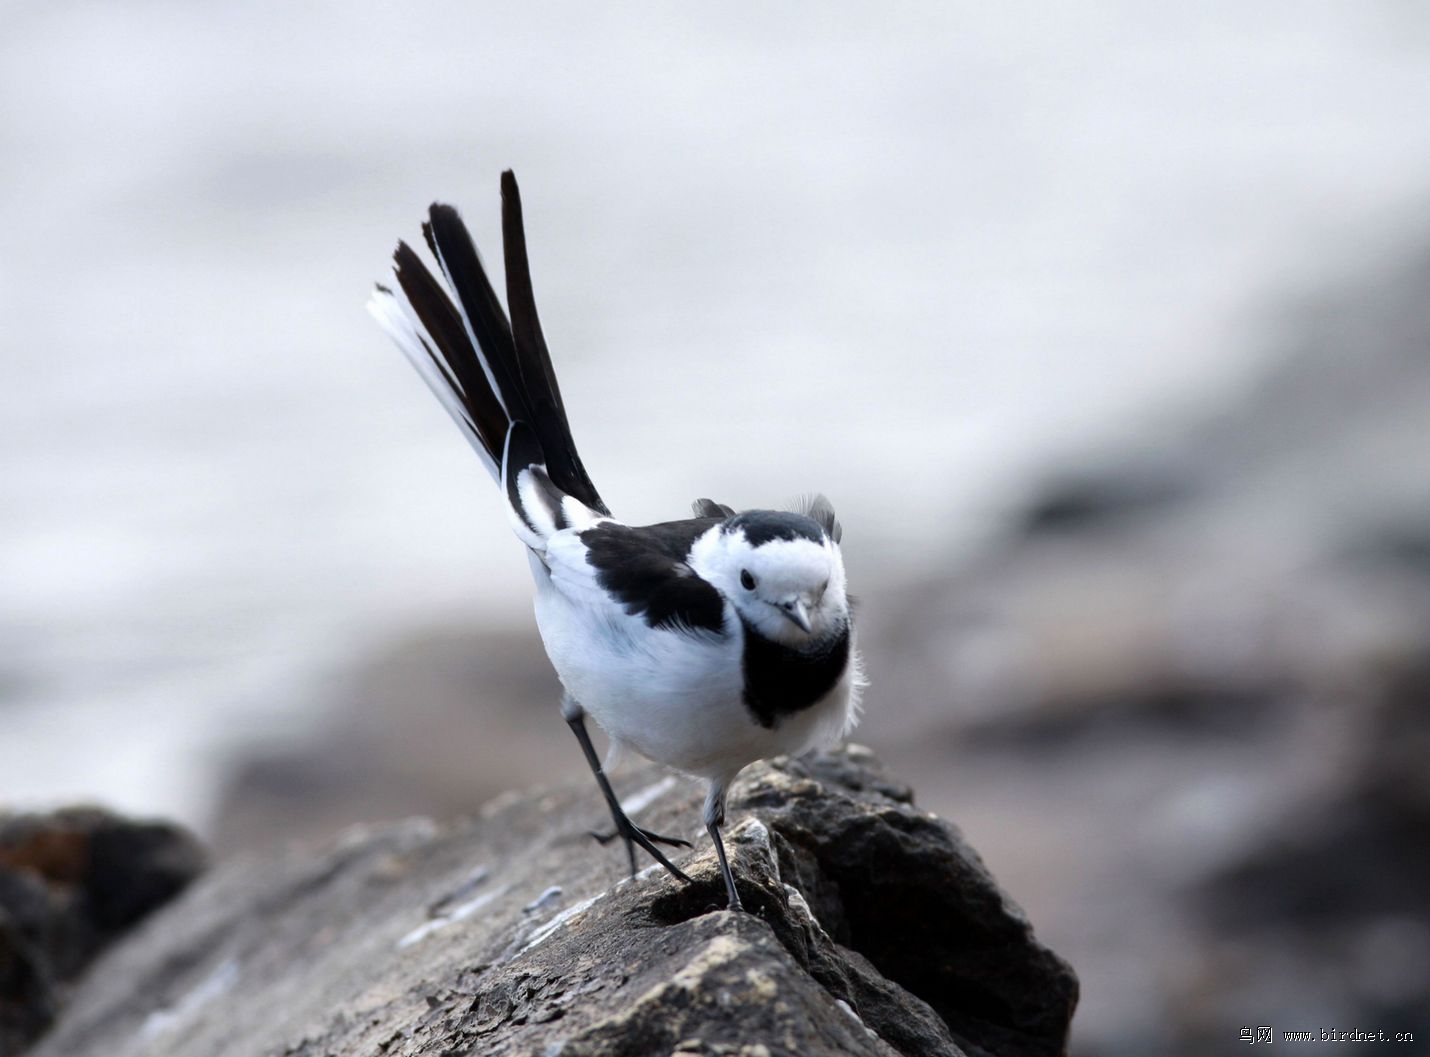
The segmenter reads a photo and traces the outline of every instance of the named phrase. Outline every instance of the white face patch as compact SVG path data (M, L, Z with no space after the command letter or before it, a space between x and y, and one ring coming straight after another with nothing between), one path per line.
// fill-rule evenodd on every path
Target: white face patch
M692 560L700 575L716 585L732 603L742 618L765 638L796 647L818 639L846 622L848 611L842 562L837 546L827 540L817 542L805 538L773 539L752 547L742 533L712 533L700 541ZM807 632L800 625L801 620L810 626Z
M748 549L744 568L751 573L756 582L755 594L768 601L777 602L788 598L818 593L832 576L831 552L828 547L803 539L770 541L758 547Z

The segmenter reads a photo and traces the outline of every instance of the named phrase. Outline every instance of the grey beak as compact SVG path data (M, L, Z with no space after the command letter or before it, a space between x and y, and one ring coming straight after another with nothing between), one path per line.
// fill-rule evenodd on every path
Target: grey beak
M805 633L809 634L811 630L807 608L804 602L800 600L795 600L784 604L780 607L782 614Z

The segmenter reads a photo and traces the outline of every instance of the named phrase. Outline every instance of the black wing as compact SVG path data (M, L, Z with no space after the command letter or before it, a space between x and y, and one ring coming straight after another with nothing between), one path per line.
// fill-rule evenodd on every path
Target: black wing
M698 537L724 519L707 517L638 527L627 526L616 522L603 522L579 533L586 560L602 590L620 604L627 614L641 616L649 627L722 632L724 624L724 598L716 588L698 576L686 562L691 546Z

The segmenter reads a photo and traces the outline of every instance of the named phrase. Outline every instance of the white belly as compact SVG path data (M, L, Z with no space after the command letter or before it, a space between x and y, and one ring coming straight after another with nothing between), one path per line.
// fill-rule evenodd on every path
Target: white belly
M577 607L545 583L538 588L535 612L545 647L565 688L611 737L652 760L698 777L727 780L752 761L833 743L844 733L850 721L852 677L850 671L825 697L809 708L782 718L773 729L760 726L743 701L742 636L738 620L729 618L726 635L694 635L647 627L642 620L597 608Z

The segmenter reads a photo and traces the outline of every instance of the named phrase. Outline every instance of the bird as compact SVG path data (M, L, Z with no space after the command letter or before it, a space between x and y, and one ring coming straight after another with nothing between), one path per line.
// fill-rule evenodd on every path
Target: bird
M841 548L841 528L830 500L817 493L784 509L741 510L704 498L694 501L693 517L639 526L616 520L593 484L578 454L535 305L518 184L510 169L500 179L507 316L489 280L471 235L453 205L432 203L421 231L441 279L406 241L399 241L392 259L392 283L377 283L368 308L443 406L497 483L511 527L525 548L535 586L535 614L540 636L562 686L561 714L576 737L610 812L614 831L592 834L603 844L620 837L634 877L637 845L681 883L692 881L658 846L691 848L690 842L642 829L630 820L610 784L608 766L628 748L666 768L706 782L703 821L716 853L730 911L744 909L722 840L728 790L740 770L759 760L831 746L847 735L859 718L863 681ZM598 756L585 723L590 716L611 740L606 762Z

